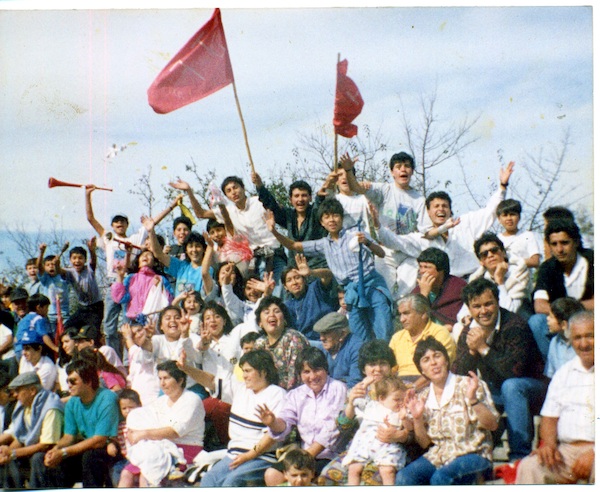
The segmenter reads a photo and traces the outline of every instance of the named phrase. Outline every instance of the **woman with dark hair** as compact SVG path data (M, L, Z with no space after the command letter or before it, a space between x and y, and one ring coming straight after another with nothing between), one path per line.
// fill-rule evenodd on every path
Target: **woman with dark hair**
M336 445L338 451L344 450L340 455L336 457L323 469L319 478L319 485L339 485L347 483L347 468L340 463L346 455L346 450L359 426L354 409L354 402L358 399L365 399L365 405L374 399L373 389L376 383L393 374L393 369L396 364L396 359L392 350L384 340L375 339L364 343L359 351L358 366L365 379L349 390L346 407L337 417L336 423L342 435ZM407 429L399 430L392 426L378 428L378 439L387 444L396 443L405 444L409 438ZM382 483L377 467L370 464L363 469L362 480L367 485L381 485Z
M90 347L85 347L80 351L76 352L73 357L73 360L78 360L80 359L88 362L96 367L100 379L101 385L115 392L117 392L126 387L126 381L122 374L118 369L108 362L102 353L98 349Z
M198 352L194 347L192 341L189 337L189 324L183 319L181 311L177 306L168 306L159 313L157 325L161 333L152 336L150 340L147 340L143 346L144 352L149 351L156 364L169 360L177 361L180 357L184 352L187 363L194 366L198 364L200 360L200 356ZM207 392L200 384L196 384L192 378L188 377L187 384L189 390L196 393L202 398L207 397ZM148 354L141 353L141 357L148 357Z
M59 384L59 394L62 398L66 398L62 401L66 402L66 400L69 395L69 390L67 382L67 376L66 367L71 360L76 348L75 340L72 337L79 331L74 327L67 328L60 338L58 358L56 361L57 372L58 376L57 380Z
M302 351L296 363L296 371L303 384L288 393L282 409L276 415L266 403L258 408L260 420L269 428L269 435L279 441L284 441L295 424L302 442L302 448L309 452L317 460L317 474L337 455L333 448L339 433L335 421L346 400L346 385L328 376L327 358L321 350L315 347L308 347ZM265 471L265 481L268 486L277 485L284 482L283 463L279 463Z
M296 330L292 329L293 323L291 316L286 306L280 298L273 296L268 296L261 300L256 311L256 321L262 331L262 336L256 341L255 348L262 348L268 350L273 356L279 375L279 385L284 389L289 390L297 386L300 380L299 374L295 369L296 361L301 351L310 346L306 337Z
M265 430L264 424L256 417L261 405L268 405L277 413L281 408L287 392L277 385L278 375L270 354L264 350L253 350L243 355L240 361L244 382L234 382L234 394L229 421L229 433L228 454L219 462L202 478L201 487L236 487L245 486L247 481L261 480L265 470L276 461L275 450L276 442Z
M175 361L168 360L157 365L157 370L161 389L164 394L151 404L131 410L127 418L127 439L131 445L127 453L130 464L124 468L135 474L137 470L140 474L140 486L157 485L171 472L173 456L178 456L181 461L190 464L194 458L203 448L205 410L199 396L186 389L186 374L177 367Z
M490 392L485 382L481 381L473 371L467 376L459 376L449 372L449 356L444 346L432 336L417 343L413 359L420 372L431 382L418 396L410 389L408 400L408 406L414 422L415 439L422 448L427 450L424 455L409 464L396 475L396 485L438 485L471 484L491 471L493 444L491 433L497 428L499 415L494 406Z

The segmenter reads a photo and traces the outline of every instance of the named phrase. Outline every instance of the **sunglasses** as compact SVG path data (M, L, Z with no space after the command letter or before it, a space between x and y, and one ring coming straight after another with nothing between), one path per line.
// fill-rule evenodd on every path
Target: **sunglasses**
M496 246L489 249L485 250L479 252L478 257L479 259L483 259L487 258L490 253L492 254L496 254L502 250L497 246Z

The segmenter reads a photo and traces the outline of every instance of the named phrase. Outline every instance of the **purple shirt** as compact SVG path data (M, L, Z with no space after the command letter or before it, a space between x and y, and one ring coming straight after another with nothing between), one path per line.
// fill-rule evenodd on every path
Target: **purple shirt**
M319 394L315 395L313 391L304 384L288 392L282 409L277 416L286 422L285 430L277 435L269 430L270 435L276 440L281 441L289 434L293 425L297 425L298 431L302 440L302 446L305 450L315 441L326 448L315 458L320 459L333 459L337 454L330 449L334 444L339 434L336 424L336 418L345 405L347 388L345 384L328 376L327 381Z

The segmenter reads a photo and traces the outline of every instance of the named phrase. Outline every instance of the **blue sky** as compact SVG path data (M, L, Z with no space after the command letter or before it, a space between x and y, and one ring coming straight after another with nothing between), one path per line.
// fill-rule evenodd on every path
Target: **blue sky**
M526 154L558 145L565 130L570 128L572 145L567 154L569 170L576 171L569 179L581 184L582 203L591 208L593 187L592 8L571 6L563 7L432 8L222 9L222 17L255 165L262 173L291 160L297 134L331 122L337 52L349 60L349 76L358 84L366 104L356 123L380 128L390 145L390 154L403 149L400 104L416 115L419 95L437 90L439 115L449 120L481 114L473 133L480 139L465 150L461 160L472 169L472 182L498 176L497 150L501 148L506 160L522 160ZM127 191L150 163L153 167L153 180L156 187L177 176L185 177L184 169L192 157L202 169L218 168L220 178L233 173L244 176L250 188L246 153L231 87L168 115L156 115L147 103L146 90L164 65L209 18L213 10L63 10L17 11L18 2L0 1L0 25L0 143L2 168L0 226L22 223L33 230L52 222L67 229L88 229L83 206L83 191L72 188L46 188L48 177L114 187L114 193L94 193L97 217L106 224L113 213L123 211L135 219L144 209ZM107 164L103 159L110 145L137 142ZM443 176L458 174L455 161L440 171ZM465 212L469 205L457 202L455 212Z

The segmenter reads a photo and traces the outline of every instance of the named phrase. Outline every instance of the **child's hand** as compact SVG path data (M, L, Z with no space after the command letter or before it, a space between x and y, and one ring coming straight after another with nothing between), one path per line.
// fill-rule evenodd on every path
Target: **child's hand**
M207 249L209 248L214 249L214 241L213 241L208 233L209 232L204 231L203 234L207 247Z
M358 239L359 244L365 244L365 246L368 242L364 232L357 232L356 235L357 241Z
M118 450L117 446L113 443L112 442L107 445L106 451L109 456L116 457L118 454Z
M259 174L255 172L252 172L251 175L251 179L256 188L259 189L263 187L263 182Z
M46 249L47 248L47 244L45 243L41 243L39 246L39 251L43 253Z
M155 224L154 220L150 217L146 216L143 215L141 218L141 222L145 229L149 232L153 231L154 229Z
M95 235L91 238L91 239L87 241L87 246L90 251L95 251L96 247L97 247L96 245L97 239Z
M303 254L297 253L295 256L295 260L297 267L298 271L301 275L305 277L310 275L310 269L307 262L306 258Z
M233 284L235 275L233 269L234 263L228 263L223 266L219 272L219 278L218 280L220 285L226 285Z
M180 179L178 179L178 180L174 182L170 182L169 185L174 188L179 190L186 191L191 190L189 183Z
M509 180L513 172L515 164L514 161L510 161L507 166L506 168L501 168L500 173L500 182L501 186L504 185L505 187L508 186Z
M265 286L264 292L264 296L270 296L273 292L275 288L276 284L276 283L273 277L273 273L272 271L270 272L265 272L263 276L263 282Z
M340 157L339 164L341 168L347 171L348 171L354 168L355 163L358 159L358 157L352 158L350 158L349 154L346 152Z

